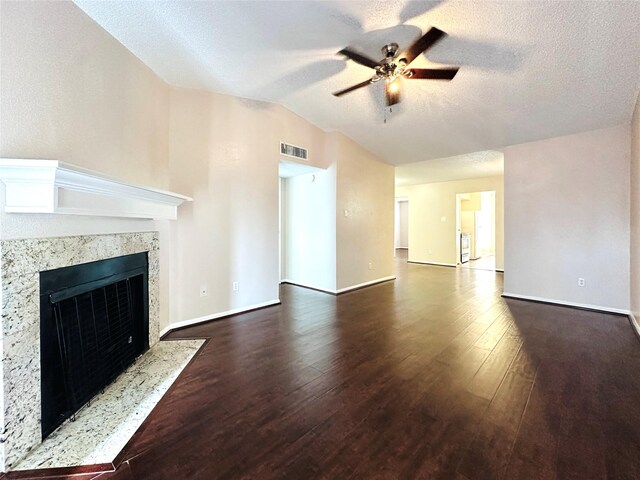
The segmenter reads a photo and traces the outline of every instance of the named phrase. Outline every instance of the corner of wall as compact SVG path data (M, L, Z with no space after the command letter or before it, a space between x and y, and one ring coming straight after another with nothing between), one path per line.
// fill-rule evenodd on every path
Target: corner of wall
M394 212L394 167L381 160L350 138L342 134L337 134L336 219L336 290L341 291L348 288L393 276Z
M629 310L629 243L630 239L629 218L629 125L627 124L506 147L505 154L505 235L508 240L505 251L506 268L504 290L513 294L575 304L588 305L603 309ZM586 286L578 286L578 277L586 280Z
M636 321L640 322L640 96L638 94L631 123L631 134L630 145L631 143L630 160L630 307L635 317Z

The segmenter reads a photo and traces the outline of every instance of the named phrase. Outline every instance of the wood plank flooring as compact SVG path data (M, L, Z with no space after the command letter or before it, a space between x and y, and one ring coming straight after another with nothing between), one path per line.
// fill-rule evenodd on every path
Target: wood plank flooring
M640 344L625 317L500 298L502 275L486 271L409 264L398 258L398 280L335 297L290 285L281 287L282 305L176 331L171 338L204 337L211 339L150 416L141 432L123 454L124 461L115 472L99 475L99 480L166 479L589 479L640 479Z

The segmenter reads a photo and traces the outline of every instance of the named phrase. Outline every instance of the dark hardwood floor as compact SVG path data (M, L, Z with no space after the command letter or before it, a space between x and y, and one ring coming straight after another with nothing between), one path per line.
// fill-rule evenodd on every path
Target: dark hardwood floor
M146 421L144 429L128 447L116 472L99 475L99 480L164 479L586 479L640 479L640 344L625 317L500 298L502 275L486 271L408 264L398 259L398 280L335 297L290 285L282 286L281 305L173 332L170 338L203 337L211 339Z

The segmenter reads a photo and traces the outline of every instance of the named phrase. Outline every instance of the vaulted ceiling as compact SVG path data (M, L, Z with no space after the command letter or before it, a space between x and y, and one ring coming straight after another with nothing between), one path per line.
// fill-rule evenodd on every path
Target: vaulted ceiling
M75 0L79 6L166 81L177 86L206 89L228 94L280 103L324 129L343 132L385 160L396 165L463 154L629 122L638 91L640 75L640 2L550 1L461 2L343 1L338 2L220 1L143 2ZM454 65L462 67L452 82L420 80L403 81L403 102L385 114L382 81L337 99L330 93L370 78L372 71L335 54L347 45L379 60L381 46L392 41L405 48L433 25L449 34L412 65L418 67Z

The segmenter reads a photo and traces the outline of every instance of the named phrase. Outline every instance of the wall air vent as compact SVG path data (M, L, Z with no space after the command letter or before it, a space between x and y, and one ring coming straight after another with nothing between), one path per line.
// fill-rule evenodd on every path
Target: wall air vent
M308 159L308 150L304 148L288 144L281 142L280 145L280 153L283 155L307 161Z

